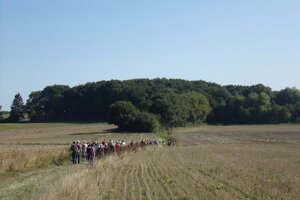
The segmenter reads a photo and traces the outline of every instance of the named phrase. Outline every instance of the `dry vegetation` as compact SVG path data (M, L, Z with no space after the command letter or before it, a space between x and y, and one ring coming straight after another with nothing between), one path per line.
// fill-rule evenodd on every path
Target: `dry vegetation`
M3 174L14 172L24 171L32 169L47 167L51 165L60 165L64 163L64 161L68 160L68 149L66 144L70 144L74 139L79 140L83 134L85 136L93 136L98 133L102 133L115 127L113 126L97 124L85 125L80 126L77 124L73 125L71 124L56 123L50 124L45 123L37 124L24 123L26 124L0 124L0 139L1 137L0 146L0 175Z
M173 130L172 135L174 137L183 145L190 145L213 144L277 144L300 144L300 125L281 124L283 125L252 125L220 126L205 126L190 128L180 128Z
M112 132L117 128L113 125L101 124L84 124L80 126L76 123L73 127L72 124L57 123L49 124L45 123L39 124L32 124L29 123L25 124L0 124L0 175L9 172L14 172L25 171L30 169L41 168L51 165L59 165L68 160L68 148L73 140L90 141L108 139L120 139L129 142L133 139L136 140L140 140L144 138L152 138L157 137L153 134L130 134Z
M44 124L34 125L26 124L28 125L22 128L18 126L13 126L17 128L15 129L10 128L0 131L1 140L1 144L69 144L72 140L91 139L96 137L102 134L110 133L116 127L111 125L85 125L79 126L77 125L73 126L69 126L62 124L56 124L56 126L48 127L52 125ZM29 127L35 127L33 128L27 128Z
M0 184L0 199L39 199L43 200L66 199L176 199L203 199L207 200L222 199L226 200L239 199L279 199L294 200L300 197L300 126L294 125L279 125L275 126L209 126L197 128L179 129L174 130L173 136L182 144L176 147L163 147L149 148L135 152L127 152L119 156L113 155L92 165L88 164L76 166L66 165L28 172L9 178ZM135 137L139 139L142 135L132 134L124 137ZM119 137L125 134L113 133L106 134L115 134Z
M8 130L23 129L41 128L52 127L66 127L83 126L92 126L103 125L107 125L107 123L90 123L86 124L82 123L27 123L23 122L25 123L4 123L0 124L0 131Z
M0 145L0 175L9 172L18 172L25 171L30 169L41 168L46 167L50 165L62 165L69 158L69 154L66 147L43 146L31 145L30 146L26 145Z
M112 125L108 125L94 124L88 125L84 124L80 127L77 123L74 127L70 125L66 126L62 124L57 124L57 127L50 127L46 124L44 127L40 126L36 128L10 129L0 131L0 136L1 138L0 145L14 144L35 145L64 145L71 144L72 140L89 141L108 139L120 139L128 141L132 139L141 139L146 137L151 138L156 136L152 134L122 133L116 132L116 126Z
M268 146L261 147L254 145L245 148L243 145L229 146L218 146L204 145L199 147L198 146L169 148L149 148L145 151L140 151L136 153L130 153L121 157L113 156L104 161L97 163L94 167L82 166L75 168L75 173L70 173L65 177L57 181L53 187L47 188L43 188L41 195L30 197L32 198L48 200L59 199L172 199L290 199L297 199L300 194L299 172L300 168L299 163L292 158L299 155L299 148L295 146L282 150L274 150L273 146Z

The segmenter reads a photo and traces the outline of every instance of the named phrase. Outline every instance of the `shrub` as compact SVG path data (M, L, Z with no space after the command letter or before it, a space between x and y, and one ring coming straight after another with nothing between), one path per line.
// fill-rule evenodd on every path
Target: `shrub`
M137 131L148 132L157 132L159 130L160 126L160 124L157 118L159 118L154 114L146 112L141 112L138 116L135 123L136 125L135 127Z
M110 106L109 118L109 122L118 126L119 129L125 131L132 131L151 132L155 132L159 130L160 124L155 114L144 112L140 112L131 102L125 101L118 101Z
M113 104L110 106L109 115L109 122L118 126L120 130L126 131L130 131L134 130L134 125L139 113L138 109L130 102L126 101L117 101L117 102Z

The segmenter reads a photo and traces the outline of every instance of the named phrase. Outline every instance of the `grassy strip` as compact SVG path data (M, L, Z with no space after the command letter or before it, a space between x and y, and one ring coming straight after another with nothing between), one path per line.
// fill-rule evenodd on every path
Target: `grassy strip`
M108 125L108 123L0 123L0 131L15 129L22 129L39 128L56 127L62 127L79 126L89 126L104 125Z

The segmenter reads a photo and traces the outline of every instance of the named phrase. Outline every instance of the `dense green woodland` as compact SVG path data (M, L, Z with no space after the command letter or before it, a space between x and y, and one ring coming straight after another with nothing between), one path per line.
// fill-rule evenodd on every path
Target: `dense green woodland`
M206 122L220 124L249 124L272 123L300 122L300 91L295 88L289 88L279 91L272 91L272 89L261 84L250 86L245 86L233 85L223 86L213 83L202 81L190 81L178 79L134 79L123 81L116 80L95 82L77 86L70 88L69 86L59 85L48 86L41 91L35 91L31 93L24 108L31 121L107 121L117 124L120 128L125 130L146 129L142 127L145 126L151 131L156 130L159 125L166 127L182 126ZM15 112L13 117L16 118Z

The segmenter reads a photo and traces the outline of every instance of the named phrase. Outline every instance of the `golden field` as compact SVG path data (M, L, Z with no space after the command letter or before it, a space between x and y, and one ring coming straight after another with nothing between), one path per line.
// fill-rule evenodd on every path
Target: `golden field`
M64 199L183 199L222 199L226 200L239 199L281 199L294 200L300 198L300 125L262 125L260 126L206 126L174 129L171 136L177 139L178 146L172 147L149 147L144 150L140 149L136 152L126 152L120 155L113 155L92 164L87 163L75 166L68 164L58 165L17 173L12 176L8 175L2 175L0 186L0 199L41 199L45 200ZM139 140L144 137L156 137L156 134L129 134L110 132L101 132L97 133L91 130L85 133L81 132L80 138L86 136L86 141L91 137L103 138L109 139L113 137L129 140L133 138ZM24 147L31 146L31 150L40 148L50 152L54 150L50 143L60 143L55 132L54 139L47 133L48 145L32 145L41 140L30 134L31 139L25 139ZM65 143L70 138L79 136L65 130L58 138L64 138L61 143ZM18 140L16 135L12 135L21 143L24 136ZM9 143L13 142L8 137ZM63 149L67 145L61 145Z

